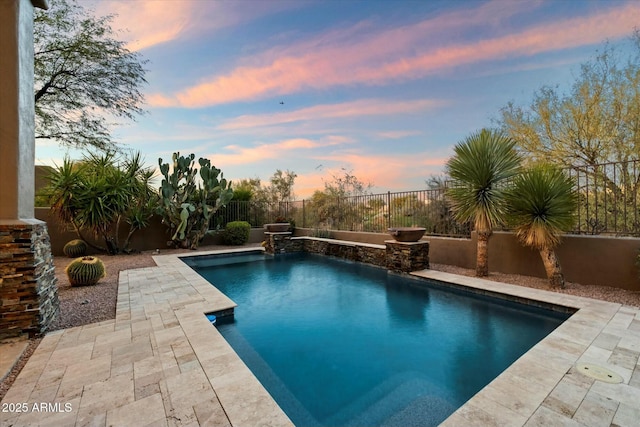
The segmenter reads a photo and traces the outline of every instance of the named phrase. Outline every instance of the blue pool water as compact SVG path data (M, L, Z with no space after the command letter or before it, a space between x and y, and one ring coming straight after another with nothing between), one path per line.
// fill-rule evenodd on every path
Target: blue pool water
M524 353L566 319L568 315L461 292L451 292L436 284L387 273L385 269L309 254L282 255L274 257L256 254L210 258L196 257L184 261L238 304L233 319L217 318L218 329L297 426L420 426L437 425Z

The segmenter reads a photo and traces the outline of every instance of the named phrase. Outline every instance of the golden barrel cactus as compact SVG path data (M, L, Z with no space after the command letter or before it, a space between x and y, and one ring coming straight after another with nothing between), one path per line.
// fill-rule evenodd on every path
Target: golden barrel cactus
M87 244L83 240L79 239L74 239L65 244L63 248L63 252L67 257L72 258L80 257L85 255L87 250Z
M71 286L78 286L95 285L101 278L105 277L106 273L103 262L99 258L91 256L86 256L77 258L68 265L65 270Z

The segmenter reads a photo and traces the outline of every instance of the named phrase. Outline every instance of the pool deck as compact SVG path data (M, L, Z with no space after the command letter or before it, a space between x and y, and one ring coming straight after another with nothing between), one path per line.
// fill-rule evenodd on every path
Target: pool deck
M289 419L203 314L233 307L234 303L210 285L175 255L154 256L157 266L120 272L116 319L51 333L46 335L2 401L0 413L0 426L293 426ZM510 298L544 302L579 309L574 315L524 355L447 419L442 426L640 426L640 309L617 304L428 270L412 274L474 288L483 293L501 293ZM589 363L611 370L622 378L622 383L613 384L593 379L579 372L575 365Z

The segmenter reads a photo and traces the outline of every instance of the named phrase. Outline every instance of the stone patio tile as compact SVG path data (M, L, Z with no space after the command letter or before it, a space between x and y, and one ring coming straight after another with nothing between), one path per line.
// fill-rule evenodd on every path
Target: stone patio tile
M98 357L106 355L111 355L114 348L123 346L131 343L131 329L129 327L96 336L92 358Z
M59 386L66 371L67 367L52 368L48 366L41 371L41 375L37 379L36 383L35 390L46 388L48 388L55 385L57 387Z
M634 336L627 334L621 338L618 344L618 347L636 352L640 352L640 336Z
M491 400L478 395L476 395L468 402L454 413L455 418L444 420L446 421L440 425L446 427L469 426L477 427L512 426L514 427L521 426L526 422L527 418L506 408Z
M629 385L634 387L640 389L640 364L637 364L628 383Z
M122 375L109 378L106 380L85 386L82 395L78 412L78 422L85 424L94 419L101 414L106 414L107 411L130 403L134 401L134 391L133 380L130 375Z
M595 346L591 346L586 349L584 353L580 356L579 360L582 362L600 364L607 363L613 352L612 350L608 350Z
M163 349L171 348L172 345L182 341L186 341L183 330L179 327L173 327L171 328L164 329L154 331L153 334L155 342L159 349Z
M559 326L556 330L553 331L554 336L567 339L580 344L589 345L594 341L602 329L600 328L579 324L578 322L565 322Z
M587 347L585 344L581 344L570 340L557 337L552 333L541 342L536 345L536 349L545 350L551 353L555 353L564 357L570 360L574 360L582 355Z
M245 364L239 359L235 353L227 353L205 361L201 362L201 364L207 376L215 382L214 378L218 378L226 374L237 372L241 372L247 368Z
M542 403L548 392L532 389L522 388L514 379L507 376L501 376L483 389L482 394L482 399L489 399L506 408L526 418L530 417L538 406Z
M614 417L611 425L614 427L633 427L637 426L640 422L640 406L633 407L625 404L624 403L620 403Z
M577 381L568 375L562 379L546 398L541 405L562 415L569 418L573 416L586 396L590 388L589 384L585 384L579 380Z
M231 427L231 424L226 415L220 403L217 398L211 400L198 403L193 408L197 418L198 424L203 427Z
M112 359L113 366L118 366L123 364L135 362L153 356L153 352L151 347L151 343L149 337L140 336L135 342L113 348Z
M29 396L28 401L35 402L51 402L55 401L59 389L60 383L58 383L45 387L35 388Z
M593 427L609 427L618 408L618 402L602 396L594 392L588 392L584 399L574 415L573 419L583 424Z
M47 333L38 346L36 352L31 356L30 360L38 353L45 354L47 358L50 357L50 353L57 347L60 340L63 336L65 330L58 330Z
M94 343L92 337L92 341L83 343L76 343L76 345L70 346L66 346L62 348L56 348L48 362L46 368L51 369L64 368L70 363L76 364L81 361L87 361L91 360L93 351Z
M590 391L594 392L611 399L632 407L638 407L638 402L640 402L640 389L623 383L619 384L612 384L596 381Z
M610 358L608 359L608 363L625 368L630 370L634 369L638 361L640 353L636 351L625 349L626 348L617 347L613 352Z
M559 427L589 427L572 419L558 416L558 413L541 405L528 421L524 425L524 427L552 427L550 426Z
M32 402L29 403L32 409L29 413L20 416L16 424L18 426L32 426L49 427L74 426L77 416L77 410L79 403L79 398L76 399L60 401L58 407L40 407L39 411L34 410L33 405L39 406L42 403L46 405L50 403L55 404L55 402ZM70 404L70 409L68 412L64 404Z
M112 363L111 370L111 376L115 376L124 375L126 374L132 376L133 374L133 363L128 363L124 364L120 364L115 366Z
M620 327L625 329L629 328L634 320L635 315L629 312L625 312L625 308L623 306L615 315L610 321L608 326Z
M106 427L106 413L100 413L91 418L77 419L75 427Z
M599 334L592 344L593 346L607 350L613 350L617 346L621 339L620 336L608 334L603 332Z
M17 403L28 402L29 397L34 390L35 382L22 382L24 381L17 382L17 380L7 392L2 400L3 403ZM0 410L0 416L2 413Z
M219 400L233 425L242 426L255 426L255 425L280 427L293 426L289 419L273 400L266 390L261 386L253 374L247 369L242 374L234 373L223 380L214 385ZM241 400L237 396L242 396Z
M93 359L90 363L80 362L69 366L64 375L58 391L57 399L64 401L68 401L72 399L79 398L82 394L84 386L93 383L103 381L109 378L111 369L111 356L104 356L99 358Z
M166 416L161 395L158 393L145 398L120 407L108 410L106 419L108 426L150 426L152 425L163 426L167 425Z
M201 370L193 370L188 372L168 378L160 382L160 387L166 412L168 416L170 424L179 425L189 425L197 422L197 417L192 406L205 401L212 401L216 399L216 395L211 386L206 376Z
M79 342L90 341L94 340L98 336L109 333L115 331L115 320L110 320L105 323L93 324L82 326L79 334L77 340Z
M145 320L131 323L131 336L136 337L142 335L147 335L153 331L152 322L148 319Z

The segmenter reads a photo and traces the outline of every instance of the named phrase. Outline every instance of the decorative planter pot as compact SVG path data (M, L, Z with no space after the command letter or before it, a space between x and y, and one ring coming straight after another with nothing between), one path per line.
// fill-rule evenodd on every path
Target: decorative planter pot
M425 232L426 232L426 228L418 227L397 227L395 228L389 228L388 232L396 241L401 242L416 242L421 239Z
M276 223L264 224L264 226L267 232L285 232L289 231L291 225L287 222L283 223Z

